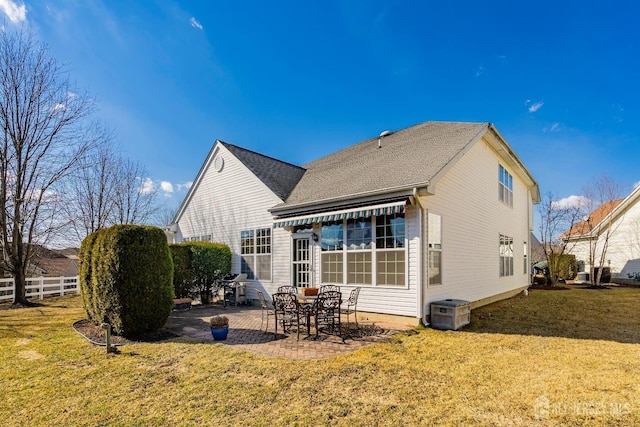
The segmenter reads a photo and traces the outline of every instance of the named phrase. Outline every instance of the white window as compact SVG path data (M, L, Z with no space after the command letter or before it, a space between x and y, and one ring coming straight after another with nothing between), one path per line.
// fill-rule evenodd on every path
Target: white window
M513 178L511 174L501 165L499 167L499 200L509 206L513 206Z
M404 214L395 214L323 223L320 242L322 252L321 257L321 283L346 283L352 285L406 286L406 264L405 223Z
M246 273L249 280L271 280L271 228L263 228L261 229L241 231L241 273Z
M442 285L442 225L441 216L430 212L428 214L428 256L429 260L428 267L428 271L429 285Z
M343 221L322 223L321 234L321 263L322 273L321 281L324 283L343 283L343 246L344 238Z
M376 276L378 285L395 286L405 286L406 281L405 274L405 219L404 214L394 214L392 215L385 215L376 217L376 256L377 260L376 264L377 272Z
M514 257L513 238L504 235L500 235L500 249L499 254L500 260L499 273L500 277L513 276L514 274Z
M346 230L347 238L346 242L347 254L347 284L372 284L372 247L373 247L371 218L363 218L361 219L351 219L346 221Z

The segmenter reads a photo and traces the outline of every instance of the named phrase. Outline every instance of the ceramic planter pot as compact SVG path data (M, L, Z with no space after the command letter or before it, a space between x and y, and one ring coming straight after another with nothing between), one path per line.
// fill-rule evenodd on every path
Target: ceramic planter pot
M212 336L215 341L224 340L227 338L229 327L227 326L223 326L225 327L211 327L211 332Z

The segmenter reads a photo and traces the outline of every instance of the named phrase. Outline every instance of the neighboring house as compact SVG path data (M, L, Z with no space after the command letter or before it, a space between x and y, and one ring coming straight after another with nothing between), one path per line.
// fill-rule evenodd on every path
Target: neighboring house
M627 278L640 273L640 186L634 189L626 198L605 203L589 214L588 218L576 224L562 236L567 244L568 253L575 254L580 271L590 272L589 252L591 245L595 244L595 252L594 267L609 267L613 277ZM607 244L605 259L601 263L601 256L605 239Z
M78 275L78 248L71 248L60 250L56 250L48 249L40 245L33 245L33 254L27 270L27 277L37 277L41 276L50 277L74 277ZM4 271L4 276L10 276L9 272Z
M299 167L218 140L214 144L167 233L170 241L207 240L228 243L233 253L233 273L248 273L252 283L248 291L250 299L254 288L272 294L280 285L291 284L300 287L316 287L325 284L340 284L345 296L356 286L362 287L358 307L359 311L404 317L409 322L428 321L430 302L447 298L469 300L476 306L513 295L529 285L530 234L533 227L533 204L540 202L537 182L491 123L453 123L427 122L395 132L386 132Z

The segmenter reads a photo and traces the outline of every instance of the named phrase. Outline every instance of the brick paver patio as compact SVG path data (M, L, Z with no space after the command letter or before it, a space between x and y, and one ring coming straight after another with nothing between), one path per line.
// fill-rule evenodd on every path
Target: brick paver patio
M296 359L309 359L330 357L350 352L385 338L393 334L410 328L402 324L374 323L382 330L376 335L357 338L348 338L343 341L339 336L322 334L315 340L315 330L311 327L311 337L307 339L306 330L300 332L300 340L296 341L296 333L284 335L279 327L278 337L274 337L274 320L272 315L269 319L269 333L260 330L261 322L261 308L251 306L232 306L212 305L210 306L194 306L191 310L183 311L173 311L165 327L177 334L187 336L207 342L214 343L209 326L209 319L215 315L224 315L229 318L230 328L227 340L214 342L231 346L268 357L278 357ZM361 327L365 330L372 330L372 322L360 322Z

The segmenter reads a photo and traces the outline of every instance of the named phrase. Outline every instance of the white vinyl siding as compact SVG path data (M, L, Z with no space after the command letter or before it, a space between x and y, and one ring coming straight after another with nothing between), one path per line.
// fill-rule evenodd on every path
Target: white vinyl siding
M496 182L496 172L503 161L496 151L481 139L458 160L436 184L433 194L422 196L421 201L427 211L439 213L445 222L442 235L442 286L427 287L425 292L424 309L428 312L430 302L451 298L476 301L526 286L529 281L529 275L518 268L512 276L499 277L499 234L507 235L515 241L529 241L529 214L531 202L531 194L518 175L508 170L513 177L513 190L512 207L500 201L495 195L495 187L486 183ZM523 259L523 245L517 245L514 249L514 258ZM425 282L429 274L427 265L425 269ZM502 163L505 169L509 166Z
M237 274L241 272L242 264L241 231L262 229L272 224L273 218L268 209L282 202L254 175L223 146L219 144L213 150L194 184L192 193L178 219L179 232L177 242L192 236L210 236L210 241L228 244L232 252L232 273ZM267 268L265 263L258 253L252 255L254 264L250 267L266 273L264 278L258 277L256 284L261 284L267 293L271 293L271 279L279 274L287 277L289 270L289 244L286 239L284 245L275 241L275 234L279 240L289 234L282 230L271 230L271 266ZM212 159L219 155L224 157L224 166L219 173L211 165ZM253 289L261 289L251 285L247 290L249 298L257 298L253 293Z

